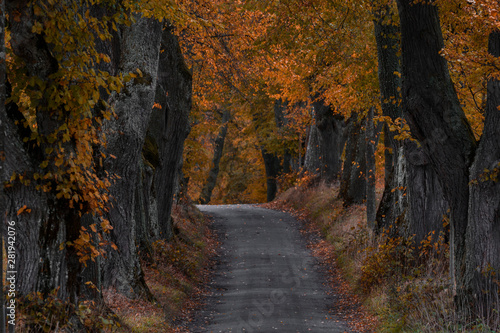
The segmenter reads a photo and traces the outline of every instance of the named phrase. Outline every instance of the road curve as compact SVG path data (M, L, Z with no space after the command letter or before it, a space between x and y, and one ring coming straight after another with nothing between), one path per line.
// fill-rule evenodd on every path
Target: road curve
M299 230L299 223L289 214L248 205L220 205L216 206L200 205L198 209L214 218L215 227L222 237L221 255L212 286L213 295L208 297L206 307L198 313L192 332L284 332L288 333L303 332L327 332L332 333L351 332L346 323L328 313L328 308L332 306L333 298L327 295L321 272L317 268L317 261L311 255Z

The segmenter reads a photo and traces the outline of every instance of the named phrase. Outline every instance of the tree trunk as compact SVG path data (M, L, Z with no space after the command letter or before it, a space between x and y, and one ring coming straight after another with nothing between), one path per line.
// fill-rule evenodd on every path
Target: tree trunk
M155 99L162 109L155 108L149 126L149 131L158 144L159 164L155 174L155 189L157 197L158 211L158 220L163 238L168 240L173 236L171 215L174 196L178 189L181 178L181 167L184 142L190 131L189 116L191 108L192 86L192 74L186 65L176 36L173 32L174 28L171 24L167 23L163 31L159 70L159 77Z
M5 0L0 0L0 180L3 180L3 162L5 159L4 135L5 132L3 122L3 116L6 112L5 107L6 89L5 85L6 79L6 60L5 37ZM0 257L3 261L4 247L4 240L8 240L8 238L4 238L5 232L4 226L7 225L6 216L3 215L6 210L4 199L3 185L0 185L0 243ZM4 281L3 262L0 268L0 275L1 279L0 284L0 298L1 302L0 311L0 332L5 333L5 319L6 319L4 310L5 308L4 286L3 281Z
M38 244L41 237L40 232L41 226L48 218L49 212L46 195L35 190L33 186L26 186L16 181L12 186L2 188L2 222L13 222L16 233L16 251L17 291L19 296L23 296L38 290L39 280L43 279L39 273L41 269L41 250L39 246L32 246ZM27 145L23 143L24 135L20 135L18 129L14 124L18 117L12 117L14 111L17 116L22 116L15 104L10 103L5 107L13 109L9 112L4 109L0 114L0 140L2 144L1 183L8 182L13 172L24 174L32 173L38 160L32 160L27 152ZM32 210L28 213L17 215L17 211L25 204ZM53 273L60 278L61 274L54 269ZM63 281L57 281L53 288L57 287ZM5 231L9 225L4 225Z
M390 225L393 236L412 237L417 246L430 232L435 231L436 237L443 228L442 220L448 206L443 197L442 190L435 172L429 164L425 153L415 143L398 141L394 137L394 133L389 132L385 125L386 161L386 183L382 200L377 213L377 233L383 228L388 230ZM401 70L399 55L399 27L391 22L393 14L390 7L385 6L375 12L374 24L379 64L379 77L383 115L390 117L393 122L403 115L400 99L401 80L398 74ZM392 154L386 153L390 147ZM387 177L392 173L392 177Z
M382 112L384 116L389 117L393 122L398 118L404 117L400 103L401 80L399 74L401 70L399 53L400 47L399 26L393 24L392 18L395 14L390 6L383 6L374 11L374 34L376 39L378 64L378 74ZM385 123L384 128L385 160L385 185L383 195L376 214L375 232L379 233L383 230L389 230L389 226L393 226L390 230L399 236L398 224L406 219L405 214L407 208L406 187L406 163L403 153L402 143L394 138L394 134Z
M365 135L360 122L358 121L357 114L353 113L348 123L347 130L347 141L345 149L345 159L341 179L339 195L343 200L346 207L355 204L360 204L364 202L366 198L366 179L364 171L366 170L366 146Z
M16 264L18 297L37 291L47 293L59 287L58 297L67 298L77 304L80 291L78 276L81 267L74 248L59 249L60 244L78 239L80 228L80 219L76 211L70 208L66 199L57 197L57 190L54 185L46 193L36 189L37 182L25 183L15 180L2 193L5 197L2 213L8 222L14 222L16 235ZM23 115L14 103L9 103L1 113L2 130L0 140L4 143L2 159L2 182L9 182L13 172L28 179L36 172L40 174L55 174L61 170L51 160L43 171L39 166L45 160L49 160L48 153L62 147L66 154L71 154L75 148L73 142L42 140L39 147L23 141L31 136L31 128L27 126ZM59 71L59 65L52 53L51 46L46 43L43 36L33 33L32 28L34 19L31 6L24 2L6 1L6 9L10 17L18 17L10 21L11 41L12 50L19 59L24 62L27 77L33 78L50 84L49 76ZM61 115L60 110L51 106L47 91L43 91L36 112L37 133L45 139L66 122L65 115ZM23 205L27 209L21 215L17 212ZM6 93L10 95L10 87ZM59 113L60 117L53 116Z
M202 204L209 204L213 190L215 187L219 170L219 166L223 151L225 138L227 133L227 124L229 120L230 115L229 111L225 110L223 114L222 121L222 125L216 138L214 144L214 150L213 165L209 173L208 179L203 188L200 195L199 202Z
M306 151L304 161L304 169L310 173L319 176L321 172L322 165L321 156L321 141L319 131L316 124L311 124L308 138Z
M157 201L150 198L155 196L155 191L152 183L154 170L149 163L144 157L144 147L143 149L143 158L138 159L139 171L137 178L137 185L135 189L135 197L134 218L136 226L136 241L139 257L144 260L148 261L152 260L153 252L152 242L160 238L160 231L157 219L157 214L155 220L152 220L152 212L157 212Z
M462 298L464 290L465 256L466 250L465 237L467 222L469 197L468 188L469 175L468 171L476 144L472 131L457 98L448 70L446 61L439 53L443 46L443 42L437 7L432 3L415 3L411 0L397 0L401 23L402 67L403 86L402 91L404 113L414 137L419 140L434 169L438 175L446 198L451 208L450 262L451 266L452 280L456 285L459 298Z
M316 126L319 132L321 161L321 177L328 182L331 182L338 179L342 168L341 157L344 143L342 138L344 127L344 120L342 116L334 115L332 108L327 105L321 100L316 100L313 103Z
M500 105L500 81L492 76L487 83L487 103L484 129L474 162L471 168L470 181L469 216L466 240L467 254L465 284L466 288L471 291L475 312L487 320L498 319L498 311L500 303L499 295L498 275L500 271L500 184L499 180L500 164L500 113L497 109ZM489 53L496 57L500 57L500 31L493 31L489 37Z
M110 222L113 227L110 237L119 249L115 251L110 249L104 265L103 278L104 287L114 287L129 297L143 296L152 297L145 283L136 248L136 223L134 210L136 206L136 190L139 172L139 161L153 105L156 84L162 25L157 20L137 17L136 22L129 27L124 27L121 35L119 67L123 73L134 72L139 68L144 75L131 81L124 87L123 92L114 97L114 109L118 119L106 122L107 146L102 150L108 157L105 162L105 170L120 177L112 185L109 190L113 201L113 206L107 214Z
M433 241L436 241L440 231L444 231L443 223L449 207L443 195L443 191L436 173L429 164L429 160L424 151L414 142L408 141L404 143L404 153L407 173L406 178L407 210L406 219L402 235L407 238L412 237L416 246L421 245L419 244L434 231Z
M283 138L285 133L287 129L288 120L285 116L285 113L288 103L281 100L276 100L274 106L275 121L279 132ZM284 150L283 160L282 167L282 172L286 174L292 172L292 156L289 149L287 141L283 141L285 145Z
M265 166L267 181L266 180L267 190L267 202L273 201L277 193L277 183L276 179L281 169L279 158L273 153L268 153L265 148L261 148L261 151L263 158Z
M366 147L366 157L365 155L366 163L366 204L367 224L373 229L375 224L376 216L376 167L375 163L376 139L375 130L373 120L374 114L374 109L373 107L368 111L368 115L366 119L366 129L365 133Z

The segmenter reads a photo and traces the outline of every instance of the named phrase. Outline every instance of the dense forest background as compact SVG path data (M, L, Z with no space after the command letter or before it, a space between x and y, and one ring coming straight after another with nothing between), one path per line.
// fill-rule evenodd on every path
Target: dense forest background
M35 295L68 301L72 305L102 301L105 290L113 289L129 298L155 299L144 278L144 269L161 249L168 249L184 235L172 217L178 207L198 203L259 203L273 200L277 194L302 184L321 184L337 188L344 208L361 204L366 207L366 226L380 250L394 247L413 248L411 255L405 252L404 266L416 265L438 254L429 250L437 243L448 247L446 261L455 314L499 326L500 214L500 186L497 180L500 166L500 33L497 0L438 0L434 1L390 0L342 1L328 0L215 1L193 0L118 1L106 0L57 1L53 0L21 1L1 1L0 130L0 202L7 255L15 250L7 232L15 226L16 299L25 304ZM76 310L67 319L80 329L94 330L86 324ZM26 328L37 329L38 322L25 320ZM378 273L364 279L375 286Z

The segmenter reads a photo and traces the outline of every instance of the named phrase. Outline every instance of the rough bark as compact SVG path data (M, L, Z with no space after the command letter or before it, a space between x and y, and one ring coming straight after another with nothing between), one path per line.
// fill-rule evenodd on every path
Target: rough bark
M321 141L319 131L315 123L310 125L309 133L304 161L304 169L311 173L311 174L319 176L321 172L322 165L321 156Z
M353 113L348 123L347 130L347 142L345 148L345 157L341 179L339 197L343 199L344 206L349 206L353 204L360 204L364 202L366 198L366 179L365 175L366 165L366 144L364 131L360 123L357 118L357 114Z
M471 168L470 180L469 215L466 239L467 254L465 284L466 288L471 291L474 308L478 314L491 321L495 317L498 322L498 311L500 303L500 292L498 282L498 276L500 269L500 186L499 178L500 162L500 113L498 109L500 105L500 81L495 78L490 78L487 85L487 99L485 125L474 162ZM489 37L489 53L496 57L500 57L500 31L493 31Z
M456 285L459 298L462 298L464 290L465 256L466 249L465 238L467 223L469 196L468 187L469 176L468 171L476 145L472 131L461 108L449 74L446 61L439 53L443 46L443 42L437 6L427 3L415 3L411 0L397 0L401 24L402 73L403 81L402 95L404 112L414 137L419 140L434 169L439 177L445 196L451 207L450 257L452 280Z
M161 238L169 240L172 236L172 222L171 215L174 196L178 190L181 177L181 167L184 142L190 131L189 116L191 107L192 85L192 74L185 64L178 40L173 31L174 27L168 23L164 27L161 42L161 52L158 73L158 83L156 89L155 101L162 107L154 109L149 125L148 134L155 142L158 148L159 163L155 171L154 183L157 203L158 217L161 233Z
M64 242L76 240L80 229L80 219L75 211L68 207L68 203L63 199L58 199L54 189L44 193L35 189L36 182L24 185L16 181L9 187L4 189L2 194L4 198L2 215L9 221L15 221L17 258L16 262L18 295L22 296L35 291L46 293L59 287L59 298L69 298L71 302L77 303L80 290L79 276L80 266L74 248L68 248L60 252L59 245ZM55 173L59 168L51 162L43 172L38 165L47 158L45 153L49 149L57 148L58 143L42 142L38 148L22 140L30 136L31 130L24 127L24 117L15 104L9 103L1 113L2 130L0 140L4 142L1 180L8 182L14 172L30 177L35 171L41 174L48 172ZM49 76L58 71L58 61L52 56L51 46L46 43L43 37L32 32L32 26L34 19L31 7L24 1L6 1L6 11L12 18L15 10L18 18L10 21L11 41L12 50L20 60L24 62L27 77L35 77L45 82L50 82ZM55 132L66 120L64 116L55 117L51 114L57 111L48 107L48 96L44 95L37 109L36 118L38 134L45 136ZM68 154L75 150L72 142L61 144ZM32 210L17 216L17 212L24 204Z
M403 229L403 234L406 238L413 237L414 243L418 246L431 232L435 232L432 240L437 240L440 231L444 231L443 223L449 206L443 195L443 191L436 173L429 164L429 159L423 150L414 142L408 141L404 143L404 153L407 173L406 178L407 209L406 220Z
M407 164L404 155L404 149L401 145L395 152L394 157L395 157L394 164L385 185L383 194L376 213L375 233L379 234L384 231L389 232L391 237L398 237L403 235L401 225L406 225L408 221L407 217L408 211L407 182Z
M5 103L6 91L5 87L6 75L6 69L5 30L5 0L0 0L0 180L3 179L3 161L5 160L4 135L4 128L2 114L5 114ZM0 309L0 332L5 332L5 320L6 318L4 314L4 299L5 301L3 286L4 288L4 283L3 262L0 268L0 275L2 278L0 282L0 299L2 302ZM5 234L4 225L7 223L6 218L3 214L6 210L4 199L3 186L0 185L0 241L3 242ZM3 258L4 248L4 242L0 246L0 258Z
M394 14L389 7L383 7L375 13L374 26L374 34L376 39L378 66L378 78L379 82L381 103L383 115L390 117L392 121L403 116L400 104L400 99L401 79L399 74L401 70L399 53L400 47L399 26L388 20ZM386 139L390 142L390 147L395 148L399 146L399 142L395 140L393 132L388 131ZM392 171L386 169L389 173Z
M144 260L150 261L153 255L153 250L152 243L156 240L160 238L160 231L157 219L152 220L152 212L157 211L157 201L151 199L155 194L152 182L154 169L144 157L138 160L139 170L137 181L137 185L135 189L135 198L134 217L136 228L136 245L137 243L139 257Z
M103 150L106 156L116 156L105 161L105 170L119 177L109 189L110 194L113 199L113 206L107 214L113 229L109 238L119 247L117 251L109 250L107 259L104 264L103 277L104 287L114 287L129 297L146 296L150 297L150 293L145 283L136 248L136 222L134 214L136 195L135 191L137 184L139 172L139 160L152 110L156 85L161 36L161 23L153 19L136 17L136 22L129 27L122 27L120 39L120 51L119 68L122 73L134 72L139 68L144 75L129 82L121 93L113 97L114 109L118 119L105 123L105 131L107 135L107 146Z
M229 120L230 115L229 111L225 110L223 114L222 121L222 125L216 138L214 144L214 148L213 165L210 171L209 170L209 175L200 195L199 202L202 204L209 204L213 190L215 187L219 170L219 166L223 151L225 138L227 133L227 124Z
M366 125L365 137L366 143L366 157L365 155L366 163L366 206L367 222L370 227L373 228L376 220L376 187L375 189L376 181L375 162L376 138L373 120L374 114L374 108L370 108L365 121Z
M394 14L390 6L384 6L374 11L374 33L377 45L378 75L382 113L393 121L404 116L400 102L401 79L397 73L401 73L400 58L398 54L400 47L399 27L389 20ZM383 230L389 230L389 226L393 226L390 230L396 232L398 223L405 220L405 215L407 198L405 194L406 182L406 163L403 153L402 142L395 140L394 133L389 130L388 126L384 124L385 164L385 185L383 195L376 213L375 233L379 233Z
M382 200L377 213L377 233L384 227L387 231L390 225L394 236L412 237L415 243L419 244L430 232L435 231L436 236L443 230L442 221L448 207L443 196L440 184L435 172L432 168L426 155L417 144L407 141L399 141L394 138L394 133L389 132L386 125L385 137L386 147L392 149L391 155L386 148L386 183ZM400 117L404 117L400 103L401 78L397 74L401 72L399 52L399 27L388 21L387 15L394 15L389 7L384 7L375 13L374 28L377 45L379 68L378 74L380 86L383 116L389 116L393 122Z
M320 139L321 167L321 177L328 182L331 182L339 178L342 166L341 159L344 141L342 139L344 127L344 118L339 115L335 115L331 107L325 104L323 100L315 100L313 104L316 126L318 130Z
M14 221L16 232L16 269L18 273L17 290L20 296L28 294L37 290L38 282L42 277L39 273L41 269L40 259L41 255L41 250L39 246L32 246L39 243L41 226L48 218L49 212L46 195L38 192L32 187L15 182L12 187L2 188L2 222ZM16 118L9 117L5 109L0 115L0 140L3 144L2 153L1 182L7 182L13 173L31 173L35 168L36 161L31 160L22 140L25 136L20 136L14 123ZM17 216L17 211L25 204L31 208L31 213ZM15 108L8 113L21 115L16 106L10 103L6 107ZM61 275L54 269L56 276Z

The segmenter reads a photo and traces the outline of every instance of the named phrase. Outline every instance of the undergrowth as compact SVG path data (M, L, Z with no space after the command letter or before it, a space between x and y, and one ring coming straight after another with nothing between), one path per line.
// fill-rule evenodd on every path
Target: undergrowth
M386 230L376 237L367 225L364 205L354 205L344 209L343 203L338 197L338 185L329 186L318 182L307 175L294 185L289 179L282 180L287 189L280 194L276 200L276 205L306 212L308 221L320 230L325 239L333 246L337 264L344 278L361 298L365 307L380 319L375 332L500 332L500 303L497 299L490 302L493 316L487 325L485 321L469 319L455 310L453 290L449 276L449 249L444 231L437 235L432 233L419 244L415 244L413 238L391 237L392 233ZM448 223L444 220L445 231Z
M112 289L102 291L103 297L102 302L84 301L76 305L57 297L57 289L47 295L37 293L18 299L19 306L16 315L16 332L131 332L135 333L174 332L184 331L175 322L180 318L188 318L191 310L197 307L196 298L197 293L201 293L199 287L208 275L207 264L209 258L215 254L216 242L202 214L192 204L174 205L172 214L175 232L173 239L168 242L158 241L154 243L152 257L142 263L145 280L153 296L153 300L141 299L130 299Z
M192 310L197 304L193 297L201 292L199 286L208 274L206 265L208 260L215 252L216 245L204 217L194 205L175 205L173 211L174 228L175 232L173 238L169 241L158 241L153 244L153 257L142 263L146 282L156 301L130 300L115 293L108 293L108 300L113 304L112 308L131 332L179 332L183 330L175 325L178 318L187 318Z

